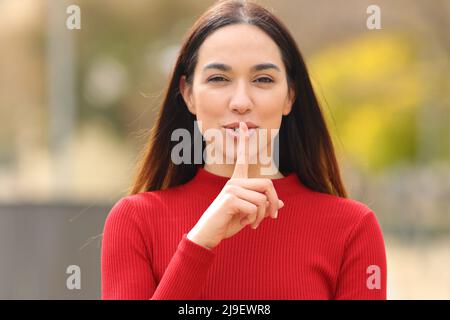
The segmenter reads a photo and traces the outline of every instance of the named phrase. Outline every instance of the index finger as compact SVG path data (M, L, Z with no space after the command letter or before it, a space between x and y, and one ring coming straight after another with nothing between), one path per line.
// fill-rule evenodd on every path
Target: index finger
M248 140L249 142L248 128L245 122L240 122L239 127L239 141L237 151L237 157L233 174L231 178L248 178L248 165L249 159Z

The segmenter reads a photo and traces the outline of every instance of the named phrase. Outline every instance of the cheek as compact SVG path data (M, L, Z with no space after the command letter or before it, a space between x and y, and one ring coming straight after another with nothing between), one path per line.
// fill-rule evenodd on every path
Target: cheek
M198 90L195 95L195 105L197 116L197 121L202 121L204 129L211 128L216 128L219 120L223 118L224 110L226 109L223 105L223 101L218 94L215 94L210 91L206 90Z
M278 128L281 122L282 114L282 107L283 109L282 101L280 98L272 96L263 101L259 105L257 113L263 127L270 128Z

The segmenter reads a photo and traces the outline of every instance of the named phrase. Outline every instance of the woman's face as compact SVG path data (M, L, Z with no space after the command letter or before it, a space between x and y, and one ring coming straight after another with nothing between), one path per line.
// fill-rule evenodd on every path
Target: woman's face
M206 38L199 49L198 60L194 73L193 83L192 87L186 86L184 76L180 82L180 90L189 109L196 117L200 124L199 128L205 139L207 144L214 143L216 149L227 159L235 159L237 140L233 135L232 130L224 128L229 124L242 121L252 123L257 126L250 138L250 161L256 161L255 157L268 147L271 155L271 142L281 125L282 115L287 115L290 111L295 97L292 91L288 89L287 77L280 51L276 43L258 27L246 24L236 24L220 28ZM204 134L208 132L221 133L223 138L216 141L208 139ZM262 132L266 134L265 139Z

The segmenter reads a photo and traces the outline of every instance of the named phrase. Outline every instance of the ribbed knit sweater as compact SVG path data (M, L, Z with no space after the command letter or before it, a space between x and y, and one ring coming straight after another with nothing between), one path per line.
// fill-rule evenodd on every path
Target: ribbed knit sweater
M187 239L186 235L217 196L229 178L216 175L199 166L195 177L185 184L164 190L152 191L126 196L117 201L107 216L104 227L101 257L101 298L106 299L232 300L325 299L386 299L386 256L382 231L372 210L360 202L314 191L304 186L295 173L272 180L278 196L286 205L279 210L277 219L265 218L255 231L248 225L235 235L222 241L219 245L211 250Z

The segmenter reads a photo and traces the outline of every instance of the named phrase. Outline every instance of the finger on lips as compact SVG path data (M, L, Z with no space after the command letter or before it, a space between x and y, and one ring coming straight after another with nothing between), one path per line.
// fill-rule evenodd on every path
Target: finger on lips
M279 200L275 189L271 180L269 179L248 179L249 153L249 137L248 128L245 122L240 122L239 126L240 132L238 143L236 163L232 177L234 179L239 179L239 186L253 190L264 194L268 200L268 205L258 205L258 214L257 219L252 226L256 228L265 217L266 210L268 210L270 216L275 219L278 214L278 209L282 208L285 204L280 200ZM249 193L241 192L248 197L251 197Z

